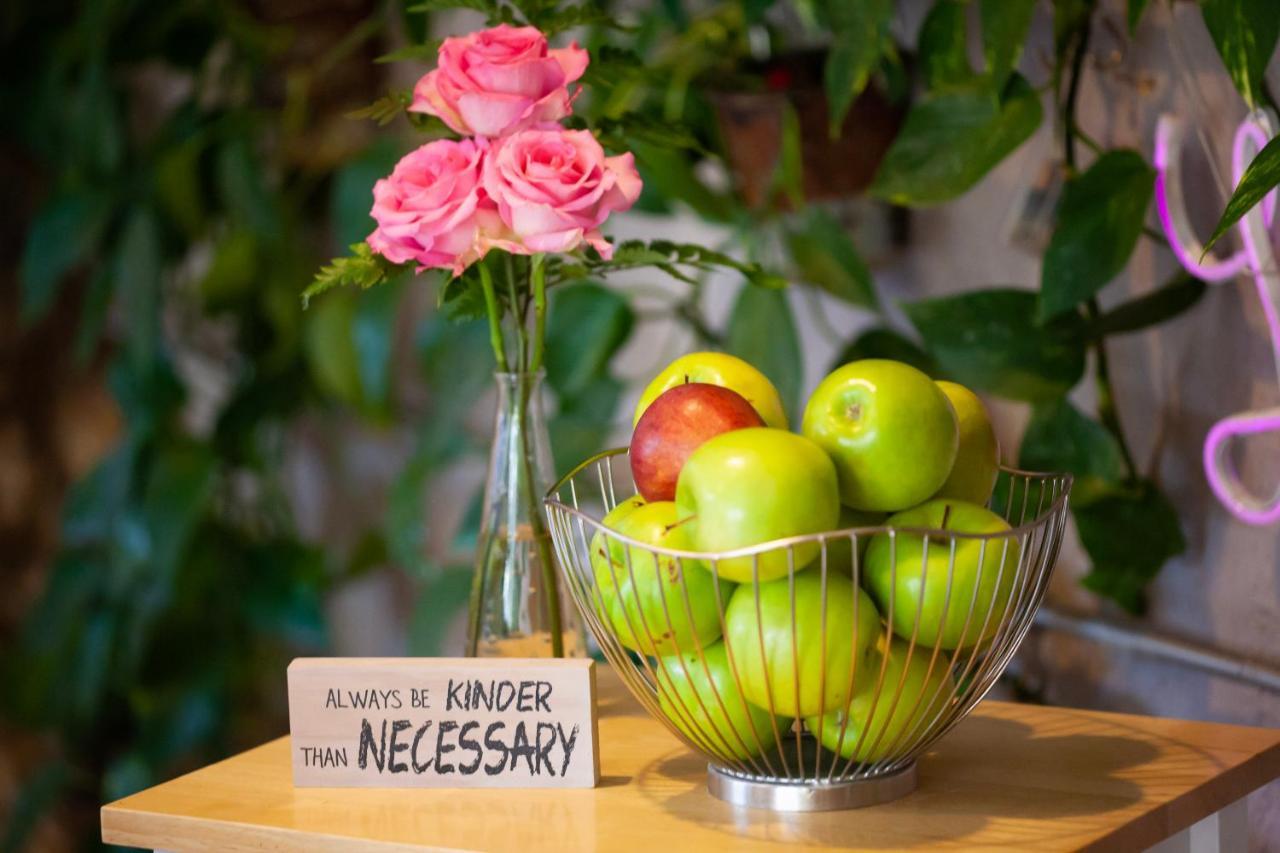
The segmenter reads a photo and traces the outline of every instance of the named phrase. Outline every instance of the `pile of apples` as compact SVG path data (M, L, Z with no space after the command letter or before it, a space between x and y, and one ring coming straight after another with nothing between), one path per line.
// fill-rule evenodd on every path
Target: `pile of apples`
M799 434L790 431L778 392L762 373L741 359L718 353L693 353L675 360L648 385L636 408L629 460L638 494L610 510L590 543L596 610L625 647L655 660L662 710L696 742L718 756L744 760L770 748L798 717L828 750L860 762L880 760L909 745L914 733L936 715L954 694L948 650L982 651L998 630L1017 576L1018 544L1004 519L985 508L998 475L998 443L987 412L977 396L959 384L934 380L910 365L888 360L856 360L827 375L807 401ZM845 533L820 541L767 544L814 533L888 527L896 532ZM680 557L661 554L632 543L680 552Z

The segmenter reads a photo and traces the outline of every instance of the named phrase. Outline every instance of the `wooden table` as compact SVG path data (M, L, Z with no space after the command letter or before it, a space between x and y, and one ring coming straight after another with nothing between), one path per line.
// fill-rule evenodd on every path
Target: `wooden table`
M1049 850L1086 849L1135 851L1158 844L1161 851L1244 849L1244 796L1280 775L1280 731L987 701L921 760L919 791L895 802L861 810L787 815L732 808L705 792L706 764L648 717L606 667L600 672L601 787L584 790L293 789L286 737L103 807L104 842L170 850L345 850L468 849L542 851L649 849L656 851L834 847L868 850L916 848Z

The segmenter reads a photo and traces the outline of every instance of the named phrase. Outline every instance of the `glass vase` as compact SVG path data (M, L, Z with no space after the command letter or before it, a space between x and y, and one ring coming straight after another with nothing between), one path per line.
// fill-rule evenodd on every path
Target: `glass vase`
M482 657L514 657L583 656L586 652L581 620L570 598L562 592L542 504L543 495L553 482L553 464L542 402L543 371L536 373L496 372L497 405L470 604L467 655Z

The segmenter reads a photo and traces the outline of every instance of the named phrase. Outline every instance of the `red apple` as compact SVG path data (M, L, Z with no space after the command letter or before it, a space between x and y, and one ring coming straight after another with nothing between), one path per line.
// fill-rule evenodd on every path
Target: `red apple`
M739 429L765 426L762 418L745 398L733 390L707 383L688 383L673 387L659 395L641 416L634 430L630 450L630 460L634 483L646 501L674 501L677 479L688 457L707 440L723 433Z

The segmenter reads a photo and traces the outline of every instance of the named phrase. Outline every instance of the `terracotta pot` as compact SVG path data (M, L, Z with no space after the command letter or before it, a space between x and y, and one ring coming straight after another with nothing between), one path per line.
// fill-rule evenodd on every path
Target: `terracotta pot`
M788 103L795 111L800 125L805 197L810 201L846 198L865 191L897 133L905 113L905 105L893 104L872 84L853 102L837 138L832 139L828 131L828 103L821 83L824 53L806 53L779 57L758 70L767 88L758 92L715 90L709 95L715 109L733 178L745 202L753 209L767 205L781 146L784 111ZM776 203L787 206L785 198Z

